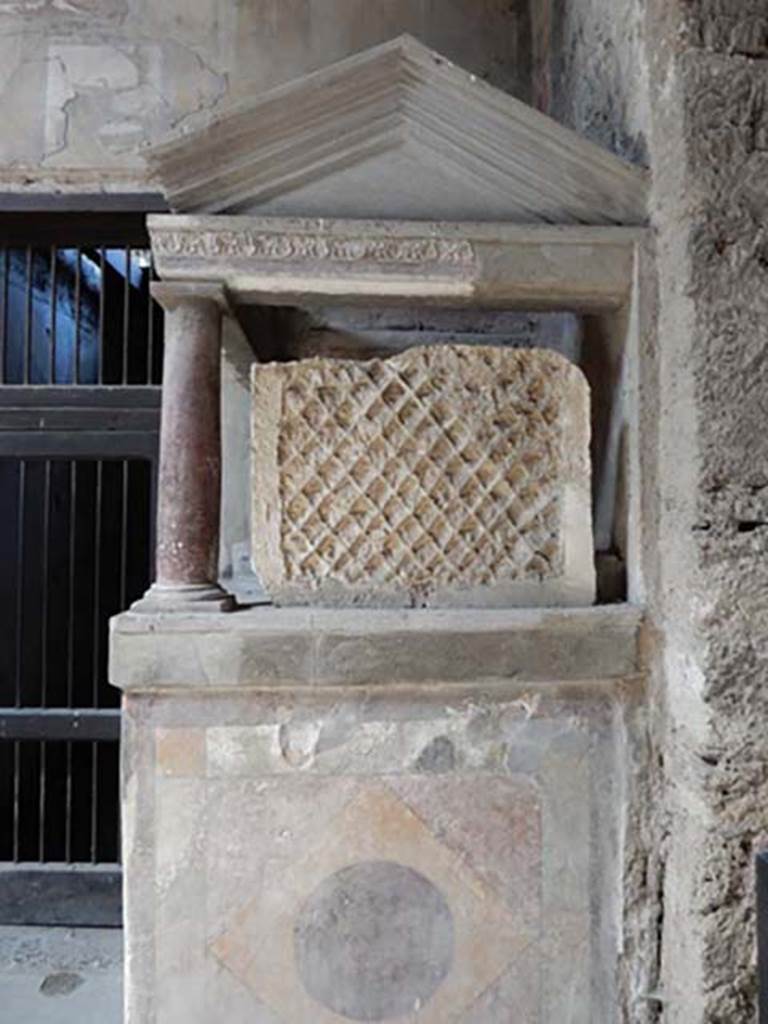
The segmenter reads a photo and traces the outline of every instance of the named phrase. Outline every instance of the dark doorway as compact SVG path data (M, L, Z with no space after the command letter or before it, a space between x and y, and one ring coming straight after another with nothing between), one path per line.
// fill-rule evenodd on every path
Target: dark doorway
M155 465L158 439L163 316L148 292L153 273L142 215L0 217L0 621L4 643L0 644L0 923L92 925L120 924L119 817L119 694L107 684L107 620L146 590L152 576Z

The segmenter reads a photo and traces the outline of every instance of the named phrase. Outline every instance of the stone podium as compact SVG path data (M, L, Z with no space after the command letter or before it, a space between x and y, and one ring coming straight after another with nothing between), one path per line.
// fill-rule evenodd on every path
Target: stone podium
M635 417L627 398L639 328L631 311L641 282L645 181L641 174L403 38L298 82L154 151L152 166L179 214L152 216L148 223L171 337L164 381L158 582L141 602L112 621L111 679L123 692L123 794L126 948L126 1024L342 1024L353 1020L419 1024L587 1024L614 1019L622 970L623 879L631 873L635 759L644 711L638 465L631 455ZM292 359L276 328L291 310L327 310L415 308L491 317L512 310L570 311L609 340L604 376L559 354L483 344L416 346L386 357ZM250 506L251 557L262 588L260 603L237 608L217 559ZM618 536L627 559L627 601L595 606L595 552ZM319 150L299 117L310 98L336 126L344 145ZM236 367L222 329L247 339ZM253 491L246 473L250 415Z

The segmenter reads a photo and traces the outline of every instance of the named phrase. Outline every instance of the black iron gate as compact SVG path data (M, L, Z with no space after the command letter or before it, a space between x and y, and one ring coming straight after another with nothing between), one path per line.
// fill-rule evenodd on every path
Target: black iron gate
M130 215L33 219L17 216L0 219L0 625L0 923L119 924L120 914L118 762L119 696L107 683L107 620L147 589L152 573L154 485L159 423L162 315L148 294L152 270L142 218Z

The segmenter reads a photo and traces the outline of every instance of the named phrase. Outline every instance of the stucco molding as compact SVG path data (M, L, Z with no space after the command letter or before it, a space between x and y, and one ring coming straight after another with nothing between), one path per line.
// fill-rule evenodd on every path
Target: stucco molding
M330 237L315 233L261 232L245 229L239 230L214 231L172 230L156 234L155 251L163 257L199 257L214 258L222 256L262 260L267 262L316 261L344 264L400 264L408 266L439 265L470 267L475 264L475 252L469 240L452 241L427 237L397 239L360 234Z
M635 248L648 229L630 227L522 226L505 223L452 223L424 221L160 214L147 217L157 271L165 283L223 284L234 303L302 303L319 299L338 301L438 301L450 305L505 305L526 308L616 309L627 303L632 285Z

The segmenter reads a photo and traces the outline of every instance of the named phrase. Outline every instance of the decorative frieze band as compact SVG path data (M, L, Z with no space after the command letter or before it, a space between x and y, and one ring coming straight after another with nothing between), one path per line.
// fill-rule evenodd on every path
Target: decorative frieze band
M152 233L153 246L158 256L173 258L232 258L279 262L304 261L356 264L423 266L432 264L464 268L474 266L476 257L472 244L466 240L449 240L434 238L402 238L254 232L250 230L205 231L157 230Z

